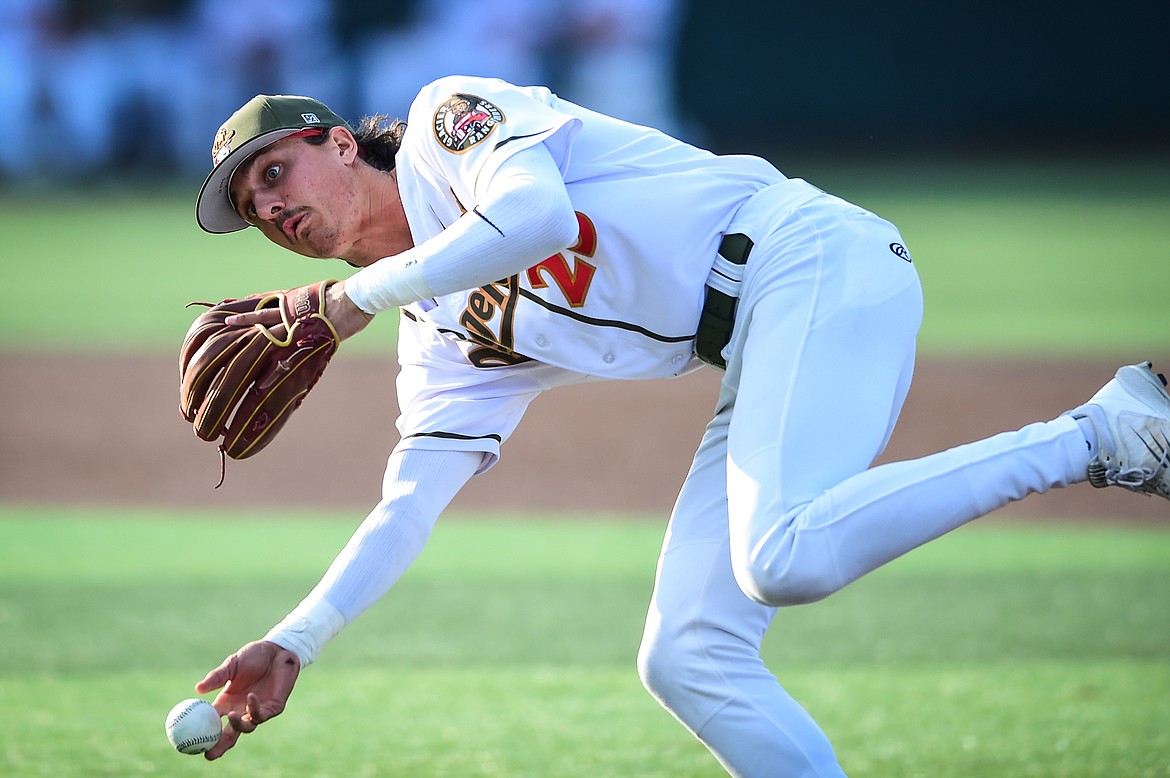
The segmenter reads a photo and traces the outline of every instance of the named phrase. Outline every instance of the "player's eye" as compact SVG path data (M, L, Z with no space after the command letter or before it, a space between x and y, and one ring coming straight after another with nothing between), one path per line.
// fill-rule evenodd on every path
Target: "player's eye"
M265 168L264 177L267 182L273 182L278 178L281 172L281 165L277 164L273 164Z

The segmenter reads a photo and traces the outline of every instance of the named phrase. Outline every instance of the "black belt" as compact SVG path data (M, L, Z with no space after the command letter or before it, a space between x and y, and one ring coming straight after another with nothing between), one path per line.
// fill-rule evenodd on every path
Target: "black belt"
M712 284L721 278L724 282L717 285L737 289L743 274L741 269L737 278L721 272L718 261L712 271L712 277L708 283L705 300L695 340L695 353L703 361L719 369L724 369L726 365L721 353L724 347L730 342L739 293L733 295L716 288ZM741 268L745 265L754 244L746 235L736 233L724 235L718 253L726 261Z

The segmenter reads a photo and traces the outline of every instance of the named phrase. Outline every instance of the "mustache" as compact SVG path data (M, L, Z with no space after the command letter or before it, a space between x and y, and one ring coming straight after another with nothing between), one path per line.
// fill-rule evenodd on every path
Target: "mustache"
M285 233L285 225L291 220L305 213L308 209L305 205L282 213L280 217L277 221L277 225L281 232Z

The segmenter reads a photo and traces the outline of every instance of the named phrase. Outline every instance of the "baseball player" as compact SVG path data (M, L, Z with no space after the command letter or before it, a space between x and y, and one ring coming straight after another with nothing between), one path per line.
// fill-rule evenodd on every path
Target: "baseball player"
M1018 498L1088 480L1170 499L1170 396L1148 363L1126 366L1085 405L1049 420L916 460L869 467L888 441L910 384L922 307L919 280L907 245L893 224L750 156L720 156L564 101L546 89L468 77L447 77L422 88L403 123L375 116L354 129L316 99L258 95L227 120L215 138L213 169L198 197L197 220L206 231L221 234L254 226L274 243L309 257L338 257L360 269L328 288L326 310L343 340L379 313L401 309L398 442L388 460L382 498L307 598L262 639L245 645L197 685L200 694L228 685L215 702L230 722L208 759L220 758L244 734L282 711L300 669L315 660L328 641L389 590L422 549L438 516L467 480L490 469L533 398L558 386L591 380L667 378L710 365L724 371L718 402L677 500L660 557L637 667L647 689L736 776L842 776L830 741L762 663L758 647L779 606L816 601L907 551ZM229 324L266 323L262 310L228 319Z

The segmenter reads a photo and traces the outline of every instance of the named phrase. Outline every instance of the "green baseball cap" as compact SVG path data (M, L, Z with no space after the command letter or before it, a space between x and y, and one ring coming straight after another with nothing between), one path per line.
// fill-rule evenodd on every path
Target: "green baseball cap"
M284 95L257 95L238 110L218 129L212 148L213 168L200 190L196 206L196 218L201 228L209 233L220 234L242 230L249 226L238 214L230 198L230 181L237 169L257 152L285 137L307 129L328 129L338 126L350 127L348 123L319 101L308 97Z

